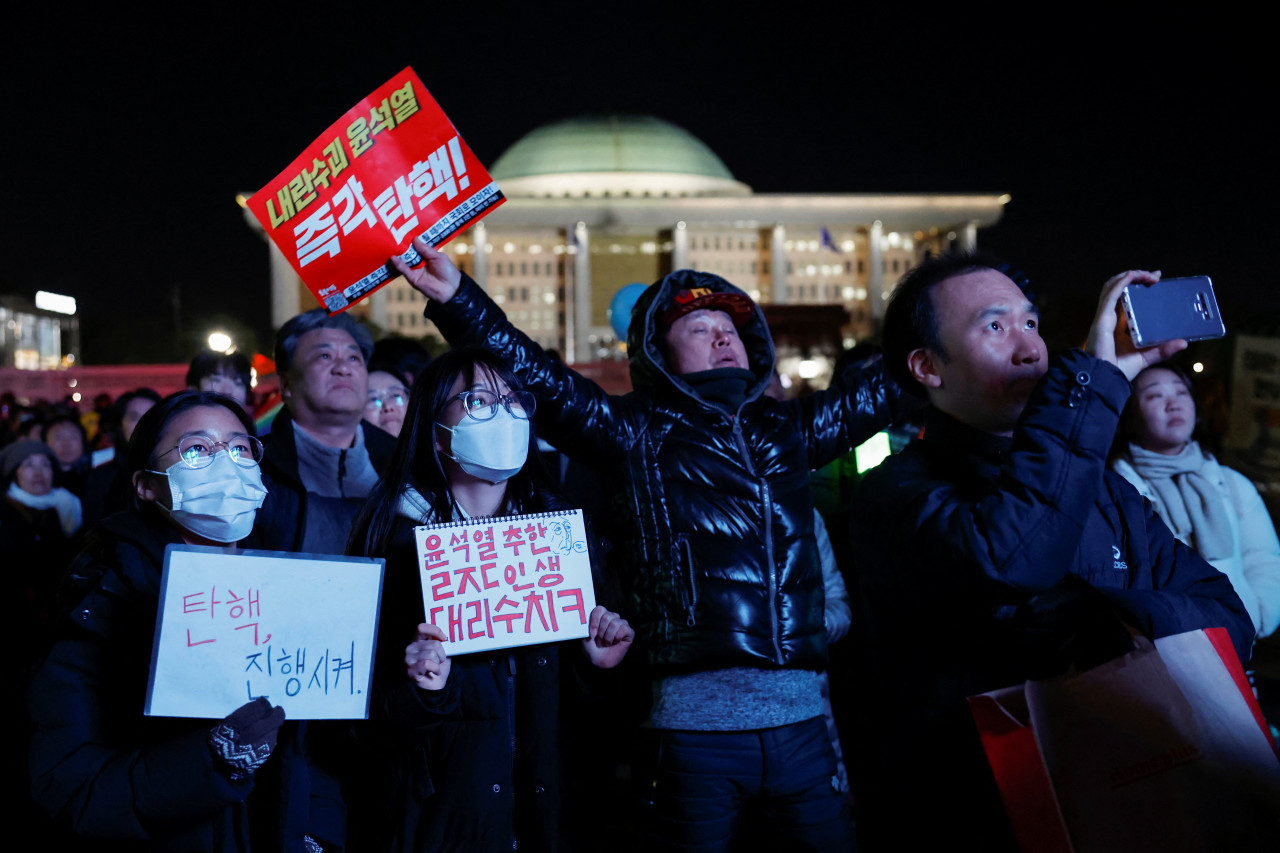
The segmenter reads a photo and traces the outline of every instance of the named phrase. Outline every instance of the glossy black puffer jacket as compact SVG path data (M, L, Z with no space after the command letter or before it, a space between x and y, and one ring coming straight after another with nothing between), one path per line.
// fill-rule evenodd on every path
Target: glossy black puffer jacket
M502 354L538 401L536 423L538 434L572 457L594 468L624 530L617 548L632 596L631 618L649 650L651 663L665 671L687 671L737 666L822 668L825 661L822 577L812 530L813 510L808 474L889 423L900 392L879 366L846 374L824 392L783 404L763 396L774 368L774 348L761 310L739 330L756 381L734 416L704 401L687 383L667 370L659 338L659 318L677 290L697 287L742 292L715 275L684 270L671 273L645 291L633 310L628 346L634 393L615 397L552 359L514 327L476 284L467 278L449 303L430 303L427 313L453 345L480 346Z

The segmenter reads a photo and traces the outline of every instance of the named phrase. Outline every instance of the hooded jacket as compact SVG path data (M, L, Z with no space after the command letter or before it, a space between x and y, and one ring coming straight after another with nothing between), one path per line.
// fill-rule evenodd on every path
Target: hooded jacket
M839 377L827 391L783 404L763 396L775 364L774 346L760 308L739 330L754 378L745 399L732 415L705 400L685 381L669 371L662 345L662 316L675 292L688 287L742 293L719 276L681 269L646 289L633 308L628 344L633 393L615 397L554 360L508 322L500 309L467 276L448 303L429 303L427 313L452 344L478 346L500 353L539 401L535 419L539 434L568 455L593 467L613 505L625 578L631 588L633 622L659 672L694 671L734 666L823 668L825 661L822 578L813 532L813 505L807 474L865 439L890 421L900 392L878 365Z

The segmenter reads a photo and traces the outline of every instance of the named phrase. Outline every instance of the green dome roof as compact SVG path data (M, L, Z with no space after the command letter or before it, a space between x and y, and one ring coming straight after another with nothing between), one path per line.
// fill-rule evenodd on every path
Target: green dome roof
M668 122L649 116L599 116L574 118L539 127L518 140L494 163L490 171L495 180L574 173L650 173L685 174L732 181L733 177L722 161L701 141L686 131Z

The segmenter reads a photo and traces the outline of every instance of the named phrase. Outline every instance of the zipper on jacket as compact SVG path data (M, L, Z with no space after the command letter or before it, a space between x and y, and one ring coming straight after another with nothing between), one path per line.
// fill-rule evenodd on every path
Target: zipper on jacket
M693 628L696 623L696 610L698 601L692 550L687 538L681 537L680 543L683 559L683 578L677 578L678 582L685 586L681 590L681 598L686 610L686 625Z
M769 605L771 634L775 655L775 663L782 666L784 662L780 638L780 627L777 609L777 604L779 580L775 558L772 531L772 499L771 488L767 478L757 475L741 427L740 418L734 418L732 431L748 471L760 481L763 501L764 535L769 587Z

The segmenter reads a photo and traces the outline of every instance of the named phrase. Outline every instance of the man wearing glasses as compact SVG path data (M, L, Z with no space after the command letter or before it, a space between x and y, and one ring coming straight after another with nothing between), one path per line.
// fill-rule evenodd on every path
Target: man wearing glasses
M373 348L370 332L346 314L330 316L320 308L296 316L284 324L276 335L275 356L285 406L274 419L261 465L270 491L255 523L253 543L256 547L322 554L345 554L347 536L356 516L394 450L394 440L382 430L361 420L370 402L366 365Z

